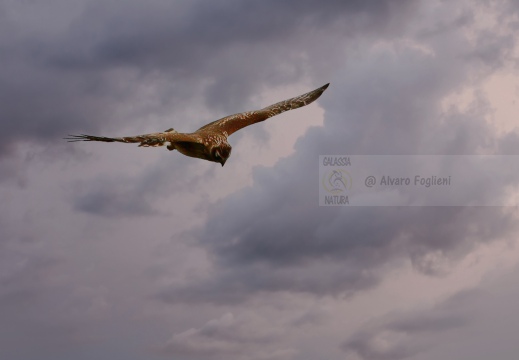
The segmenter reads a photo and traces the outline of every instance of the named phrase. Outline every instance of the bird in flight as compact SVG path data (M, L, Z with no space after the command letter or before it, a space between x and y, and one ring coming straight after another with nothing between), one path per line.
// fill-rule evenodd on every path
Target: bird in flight
M296 97L276 103L259 110L234 114L212 122L191 133L181 133L171 128L162 132L126 137L105 137L81 134L82 135L70 135L64 139L70 142L83 141L118 142L129 143L139 143L138 147L153 147L166 146L169 151L177 150L184 155L219 163L223 166L230 156L232 147L227 140L228 136L245 127L262 121L287 111L308 105L320 97L329 85L329 83L319 88Z

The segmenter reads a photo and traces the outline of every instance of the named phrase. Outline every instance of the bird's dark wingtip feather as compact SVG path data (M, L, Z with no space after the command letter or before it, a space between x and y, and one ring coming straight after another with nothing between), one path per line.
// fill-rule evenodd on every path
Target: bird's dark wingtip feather
M76 135L74 135L68 134L66 138L65 136L63 139L68 141L69 142L75 142L84 141L88 141L88 136L84 134Z

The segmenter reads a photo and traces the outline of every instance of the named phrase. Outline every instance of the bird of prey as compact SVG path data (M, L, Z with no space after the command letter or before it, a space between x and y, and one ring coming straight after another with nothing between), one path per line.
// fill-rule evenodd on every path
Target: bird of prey
M329 85L329 83L319 88L296 97L282 101L259 110L234 114L212 122L191 133L181 133L171 128L162 132L126 137L105 137L81 134L82 135L70 135L65 139L71 142L80 141L89 141L135 143L139 143L139 147L157 147L166 145L167 149L171 151L176 150L184 155L219 163L223 166L231 154L231 146L227 140L228 136L245 127L265 120L284 112L308 105L320 97Z

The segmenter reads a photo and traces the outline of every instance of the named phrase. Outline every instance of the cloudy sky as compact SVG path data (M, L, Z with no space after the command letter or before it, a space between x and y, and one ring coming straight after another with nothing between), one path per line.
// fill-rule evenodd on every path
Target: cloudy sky
M519 283L518 212L516 207L318 207L318 155L432 155L519 154L519 48L516 35L519 28L519 6L516 1L296 0L188 0L108 1L92 0L0 1L0 337L0 358L14 360L166 359L185 360L285 360L348 359L352 360L517 359L519 323ZM232 135L233 153L226 166L188 158L161 148L144 149L124 144L68 143L61 139L68 134L85 133L110 136L136 135L171 128L188 132L225 115L260 108L331 82L330 87L317 102ZM503 189L466 185L475 198L505 194Z

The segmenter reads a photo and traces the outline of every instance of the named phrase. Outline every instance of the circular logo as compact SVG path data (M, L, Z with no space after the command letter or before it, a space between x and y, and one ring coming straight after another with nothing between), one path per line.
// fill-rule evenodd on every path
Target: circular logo
M346 171L342 169L338 168L339 169L331 169L327 171L324 175L322 179L322 184L325 190L330 193L336 195L344 193L351 188L352 182L351 175Z

